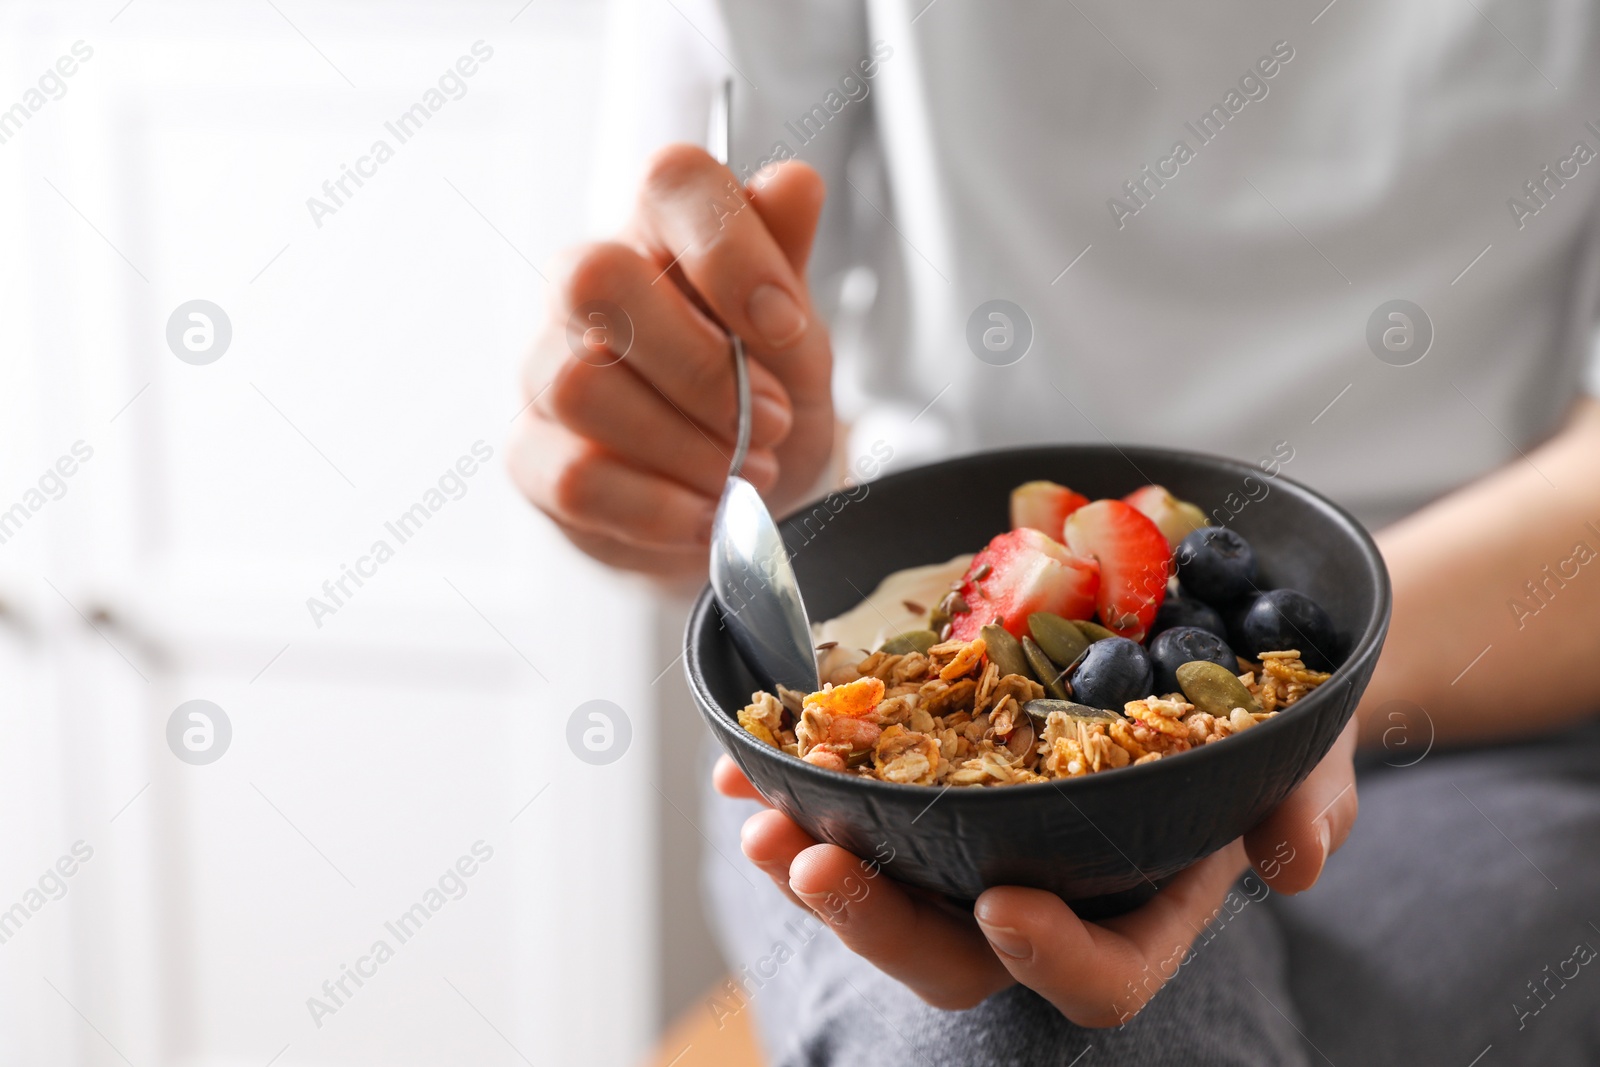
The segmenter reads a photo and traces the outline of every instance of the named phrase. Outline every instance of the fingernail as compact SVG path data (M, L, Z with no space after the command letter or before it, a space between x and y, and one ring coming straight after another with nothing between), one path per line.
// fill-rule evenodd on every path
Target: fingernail
M766 440L779 440L786 435L792 423L792 416L789 406L779 399L763 394L758 394L753 397L753 422L766 428L771 427L767 434Z
M779 471L779 465L775 455L765 451L748 453L740 474L761 492L767 491L776 482Z
M1033 954L1032 946L1028 939L1018 931L1009 927L990 925L978 919L980 927L993 948L1002 955L1018 960L1029 959Z
M796 340L805 331L807 320L804 311L784 290L769 283L757 287L748 299L747 313L761 338L769 348L783 348Z
M1328 819L1323 818L1318 820L1316 827L1316 831L1322 854L1322 862L1324 866L1331 854L1331 826Z
M816 913L828 923L835 926L842 925L848 917L848 906L845 898L835 893L804 893L795 888L794 892Z

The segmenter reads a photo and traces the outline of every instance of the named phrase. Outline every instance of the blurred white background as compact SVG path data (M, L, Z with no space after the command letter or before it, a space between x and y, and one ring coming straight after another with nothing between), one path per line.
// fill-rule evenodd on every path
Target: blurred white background
M0 757L0 1064L243 1064L630 1063L652 1043L664 1004L698 987L661 992L660 910L693 906L679 861L669 906L660 889L662 798L685 787L658 784L654 700L678 685L672 633L640 589L583 560L523 503L503 477L503 441L520 402L515 370L542 308L548 255L583 236L603 36L601 5L580 0L324 3L301 0L12 0L0 5L0 109L23 105L0 130L0 516ZM568 715L590 699L612 700L632 720L629 750L603 767L580 762L566 743ZM169 749L166 723L181 702L214 701L231 722L232 740L216 762L191 766ZM165 340L173 309L196 298L218 304L232 325L230 346L208 365L180 361ZM478 43L493 52L405 144L385 130ZM306 203L382 137L396 151L318 227ZM403 944L387 928L475 847L492 851ZM395 551L318 626L306 604L382 539ZM469 478L444 478L442 504L404 545L386 529L476 448L494 452ZM334 1000L326 990L382 940L394 953ZM46 474L77 445L93 454L59 481ZM71 77L46 76L81 41ZM668 833L674 855L696 836L682 824ZM314 1019L310 997L336 1008Z

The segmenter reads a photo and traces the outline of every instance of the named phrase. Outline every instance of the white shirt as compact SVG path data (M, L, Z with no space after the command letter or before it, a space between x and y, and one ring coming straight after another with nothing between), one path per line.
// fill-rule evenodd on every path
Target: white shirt
M711 90L726 71L737 73L734 169L751 168L781 145L820 170L830 189L811 282L835 326L836 394L854 453L886 441L896 453L890 469L976 448L1057 441L1148 443L1254 459L1293 448L1284 473L1322 490L1377 526L1527 451L1556 427L1591 369L1600 274L1595 209L1600 187L1597 11L1589 4L1551 0L1335 0L1333 5L1227 0L1195 6L1132 0L1046 4L929 0L629 0L618 5L604 154L610 182L598 195L613 213L628 201L645 149L672 139L703 141ZM968 318L992 298L1020 306L1034 333L1027 355L1006 367L980 361L967 341ZM1393 299L1420 306L1427 319L1378 317L1369 345L1369 319Z

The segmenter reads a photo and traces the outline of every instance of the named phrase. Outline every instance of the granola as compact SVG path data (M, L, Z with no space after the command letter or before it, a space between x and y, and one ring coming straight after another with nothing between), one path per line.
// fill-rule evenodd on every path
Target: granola
M822 690L795 701L758 691L738 714L739 724L757 740L819 767L855 776L899 783L972 787L1011 785L1081 776L1157 760L1232 736L1278 714L1327 680L1330 674L1307 669L1298 650L1264 652L1259 663L1241 658L1239 680L1261 706L1261 712L1236 706L1226 717L1197 710L1179 691L1126 702L1122 710L1073 715L1044 700L1045 688L1032 677L1001 673L982 639L945 641L921 653L889 654L879 650L854 663L840 662L830 671Z
M1207 525L1204 510L1152 483L1122 497L1093 500L1055 482L1031 480L1011 491L1010 526L974 555L890 573L859 605L813 629L822 688L816 693L756 693L737 719L755 739L822 768L891 782L964 786L1006 785L1077 777L1155 761L1230 737L1282 712L1324 683L1343 643L1332 618L1311 596L1290 588L1262 588L1264 576L1249 542L1235 529Z

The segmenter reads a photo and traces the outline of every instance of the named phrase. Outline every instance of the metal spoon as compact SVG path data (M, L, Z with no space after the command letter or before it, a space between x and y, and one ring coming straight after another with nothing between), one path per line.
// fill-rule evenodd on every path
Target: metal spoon
M715 516L711 535L710 582L728 632L746 663L762 682L810 693L820 688L808 617L784 542L767 507L751 484L738 475L748 451L751 421L751 399L748 369L742 339L730 333L736 379L738 412L737 438L729 476ZM732 135L732 78L726 79L714 103L712 129L713 153L725 166L730 159Z

